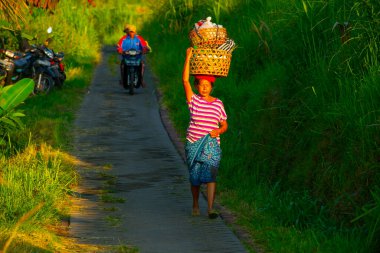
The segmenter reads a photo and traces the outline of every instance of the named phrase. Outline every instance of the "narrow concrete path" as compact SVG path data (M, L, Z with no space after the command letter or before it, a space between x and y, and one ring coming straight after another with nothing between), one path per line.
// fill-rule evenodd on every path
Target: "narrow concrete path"
M191 195L187 178L187 168L164 128L159 115L159 108L152 75L148 70L145 76L147 88L136 90L136 95L130 96L118 83L119 77L118 66L112 58L115 54L113 47L108 47L103 50L102 61L96 69L93 81L80 109L75 124L75 156L87 164L79 168L82 179L77 193L78 197L75 201L76 208L71 215L70 234L81 243L92 245L126 245L135 247L140 253L203 252L232 253L247 252L242 244L221 219L211 220L207 218L207 204L201 196L201 217L191 217Z

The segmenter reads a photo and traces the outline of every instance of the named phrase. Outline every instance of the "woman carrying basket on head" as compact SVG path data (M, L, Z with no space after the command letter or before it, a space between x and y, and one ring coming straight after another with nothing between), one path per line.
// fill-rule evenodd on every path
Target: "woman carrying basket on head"
M194 93L189 81L190 69L190 60L192 53L192 48L188 48L186 54L186 59L184 65L182 81L190 113L190 122L187 131L185 151L190 177L191 189L193 200L192 215L196 216L200 215L198 200L199 198L200 184L207 184L208 215L210 219L218 218L218 214L213 207L215 197L216 185L216 178L221 156L220 141L220 135L227 131L227 116L222 101L210 95L212 91L215 80L215 76L201 75L195 76L195 87L199 94Z

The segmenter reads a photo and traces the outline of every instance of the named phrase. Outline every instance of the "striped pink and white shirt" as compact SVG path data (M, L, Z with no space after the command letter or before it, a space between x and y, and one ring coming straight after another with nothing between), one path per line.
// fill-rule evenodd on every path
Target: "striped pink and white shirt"
M219 128L219 122L227 120L227 117L222 100L217 99L211 102L208 102L198 95L194 94L193 95L190 102L188 102L188 105L190 113L190 121L189 126L187 130L187 134L186 139L192 143L196 141L206 135L213 130ZM220 139L221 138L217 137L218 142L220 143Z

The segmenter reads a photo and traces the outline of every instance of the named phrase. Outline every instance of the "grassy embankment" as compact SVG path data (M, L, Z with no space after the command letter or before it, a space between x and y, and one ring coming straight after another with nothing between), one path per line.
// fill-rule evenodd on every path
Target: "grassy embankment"
M29 34L36 35L40 44L47 37L46 30L49 26L53 27L53 42L50 46L56 51L64 51L66 67L67 79L63 88L59 90L54 90L46 96L41 95L28 98L20 108L27 115L23 120L26 127L16 133L11 133L8 145L1 148L0 168L0 249L9 252L69 252L74 242L63 241L56 236L63 233L64 229L59 229L60 220L68 214L70 203L69 196L78 179L74 168L82 163L70 154L71 144L71 129L76 112L91 80L93 70L99 59L99 52L104 37L115 42L122 33L122 27L125 22L133 19L137 22L141 22L140 14L146 10L135 3L126 4L108 2L99 4L95 7L87 5L87 1L70 1L61 1L53 13L34 8L23 26L23 31ZM129 247L118 247L117 252L130 252ZM82 252L88 252L90 246ZM114 37L107 37L112 33Z
M257 1L235 0L207 2L192 0L162 1L155 3L155 14L142 32L154 49L150 63L160 80L159 88L163 91L165 103L180 134L184 136L188 121L188 115L181 83L181 75L185 49L189 46L188 33L197 20L210 16L228 29L229 36L235 40L240 47L234 51L229 77L218 80L213 94L224 101L229 118L229 130L222 138L222 147L224 154L221 167L218 200L236 213L239 223L244 226L264 249L273 252L375 252L380 246L380 213L379 162L380 150L379 73L380 5L375 1L369 1L365 4L354 1ZM349 25L343 34L339 30L346 21Z
M180 82L182 63L177 56L184 56L184 51L188 44L187 33L195 20L211 15L228 28L229 34L241 47L235 51L230 76L218 83L214 94L224 100L229 114L230 131L223 138L224 159L221 170L219 199L237 213L241 224L248 228L265 248L274 252L369 252L376 247L379 211L378 168L378 87L374 86L378 82L377 45L378 37L376 9L345 1L336 1L325 6L320 3L308 2L299 5L282 1L270 5L257 1L221 1L213 6L195 1L175 1L175 6L159 9L160 3L155 2L157 15L143 33L155 50L152 63L161 80L160 88L164 91L167 105L172 111L173 119L183 135L187 122L187 114ZM46 225L55 223L64 212L57 207L69 189L67 185L73 183L72 165L66 166L65 154L56 151L70 148L66 128L71 126L73 114L88 83L99 46L97 33L114 32L126 20L125 15L119 15L120 6L104 13L99 9L85 9L73 2L66 0L67 5L59 6L56 13L47 17L36 11L27 28L43 34L46 24L52 25L58 37L53 47L66 52L69 77L66 87L45 97L37 97L27 101L23 108L27 115L27 129L13 144L23 158L15 159L5 158L1 173L1 201L19 202L19 212L8 211L8 216L2 215L1 230L7 232L2 238L6 239L18 220L33 207L39 207L38 213L23 224L14 242L24 242L19 251L25 252L29 247L52 249L54 240L46 236ZM37 189L52 189L55 184L62 186L54 196L36 191L36 183L28 184L29 177L25 181L34 191L28 192L20 187L22 196L33 196L33 204L22 198L7 199L3 193L10 187L12 194L19 184L4 179L22 167L39 168L29 174L41 178L37 172L44 172L51 183ZM349 20L352 26L350 43L341 44L338 31L332 29L334 22ZM53 180L58 171L66 173L59 182ZM34 160L18 166L15 160L26 160L31 156ZM49 240L37 240L37 232ZM104 38L114 44L116 36ZM24 170L18 175L17 180L26 175ZM357 220L352 219L363 214L368 214ZM53 203L53 208L45 204L40 203ZM51 158L40 160L41 156ZM40 212L50 214L41 216Z

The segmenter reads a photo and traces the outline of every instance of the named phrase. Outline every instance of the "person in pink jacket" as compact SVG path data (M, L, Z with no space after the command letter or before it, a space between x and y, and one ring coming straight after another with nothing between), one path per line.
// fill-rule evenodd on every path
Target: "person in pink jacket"
M120 54L127 50L134 49L140 51L144 54L151 52L151 49L146 40L141 36L136 33L136 25L126 24L124 28L125 35L121 37L117 45L117 52ZM139 81L138 86L142 85L143 83L144 63L145 62L141 61L139 75ZM121 64L121 65L121 71L124 71L122 70L123 64Z

